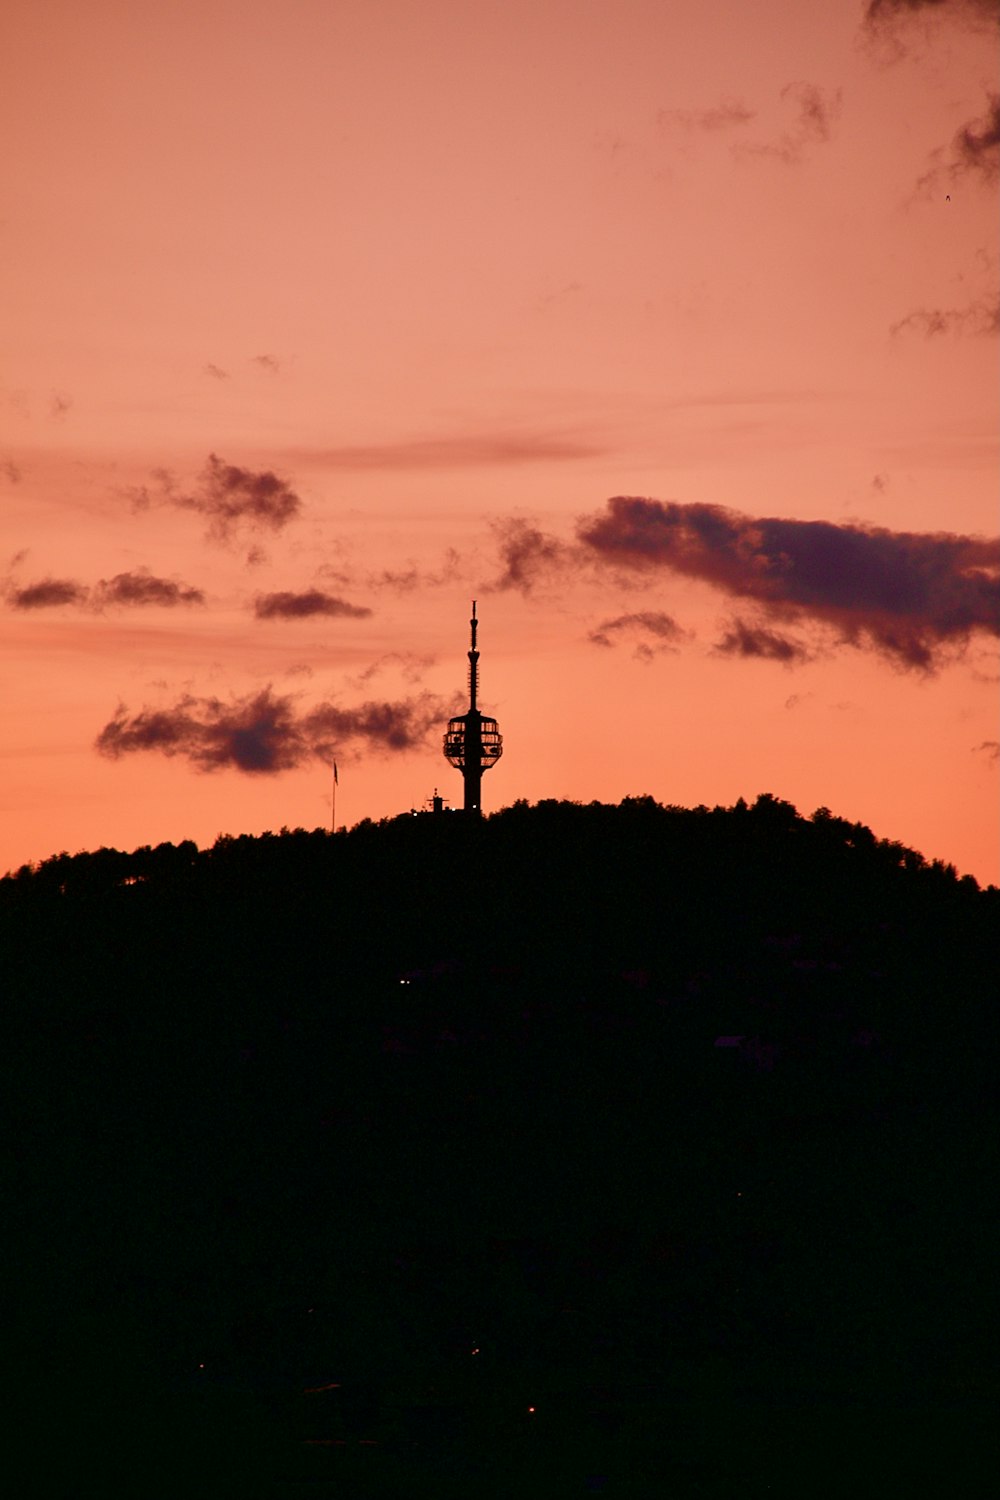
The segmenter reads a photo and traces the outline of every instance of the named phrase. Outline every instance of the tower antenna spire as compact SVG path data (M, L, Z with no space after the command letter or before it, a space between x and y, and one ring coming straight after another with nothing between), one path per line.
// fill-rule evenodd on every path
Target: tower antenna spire
M464 812L477 817L481 815L481 775L493 766L502 754L502 738L495 719L482 714L478 706L479 680L479 652L477 644L478 621L474 599L470 623L469 676L469 710L464 714L450 719L444 738L444 754L452 766L461 771L464 781Z
M478 671L479 653L477 647L477 630L476 601L472 600L472 616L470 621L471 645L468 655L469 663L469 680L470 710L474 712L477 708L478 686Z

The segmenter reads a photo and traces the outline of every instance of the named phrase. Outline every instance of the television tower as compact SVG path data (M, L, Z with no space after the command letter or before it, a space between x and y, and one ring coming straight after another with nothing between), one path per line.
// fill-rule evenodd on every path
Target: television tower
M472 600L471 647L468 653L470 707L465 714L450 719L444 738L444 754L452 766L462 771L464 782L464 811L478 817L481 813L481 781L483 772L491 768L502 755L502 739L496 719L482 715L478 707L478 665L476 601Z

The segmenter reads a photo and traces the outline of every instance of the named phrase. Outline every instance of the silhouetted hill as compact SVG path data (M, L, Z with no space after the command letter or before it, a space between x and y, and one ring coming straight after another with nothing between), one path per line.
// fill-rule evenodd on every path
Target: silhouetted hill
M6 1201L17 1275L12 1325L35 1479L42 1493L81 1494L61 1468L68 1452L116 1496L182 1485L193 1495L654 1494L799 1494L907 1492L939 1462L953 1492L974 1494L993 1390L996 993L999 893L822 810L809 819L768 795L746 808L518 804L476 824L454 814L407 816L337 834L297 832L57 857L0 882Z

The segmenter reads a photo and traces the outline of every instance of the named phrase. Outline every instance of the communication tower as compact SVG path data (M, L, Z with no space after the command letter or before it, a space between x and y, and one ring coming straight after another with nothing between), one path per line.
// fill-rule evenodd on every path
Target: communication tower
M495 719L482 714L478 707L478 665L476 601L472 602L471 647L468 653L470 707L465 714L451 718L444 739L444 754L451 765L462 772L464 783L464 811L478 817L481 813L481 775L493 766L502 754L502 738Z

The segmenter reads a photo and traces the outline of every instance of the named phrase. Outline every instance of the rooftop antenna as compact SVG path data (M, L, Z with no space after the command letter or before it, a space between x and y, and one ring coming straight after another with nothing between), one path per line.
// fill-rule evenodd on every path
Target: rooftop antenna
M493 766L502 754L502 739L496 719L482 715L478 707L479 685L476 602L472 600L471 645L468 653L470 709L463 715L451 718L444 738L444 754L452 766L461 771L464 779L464 811L477 817L481 816L481 775Z

